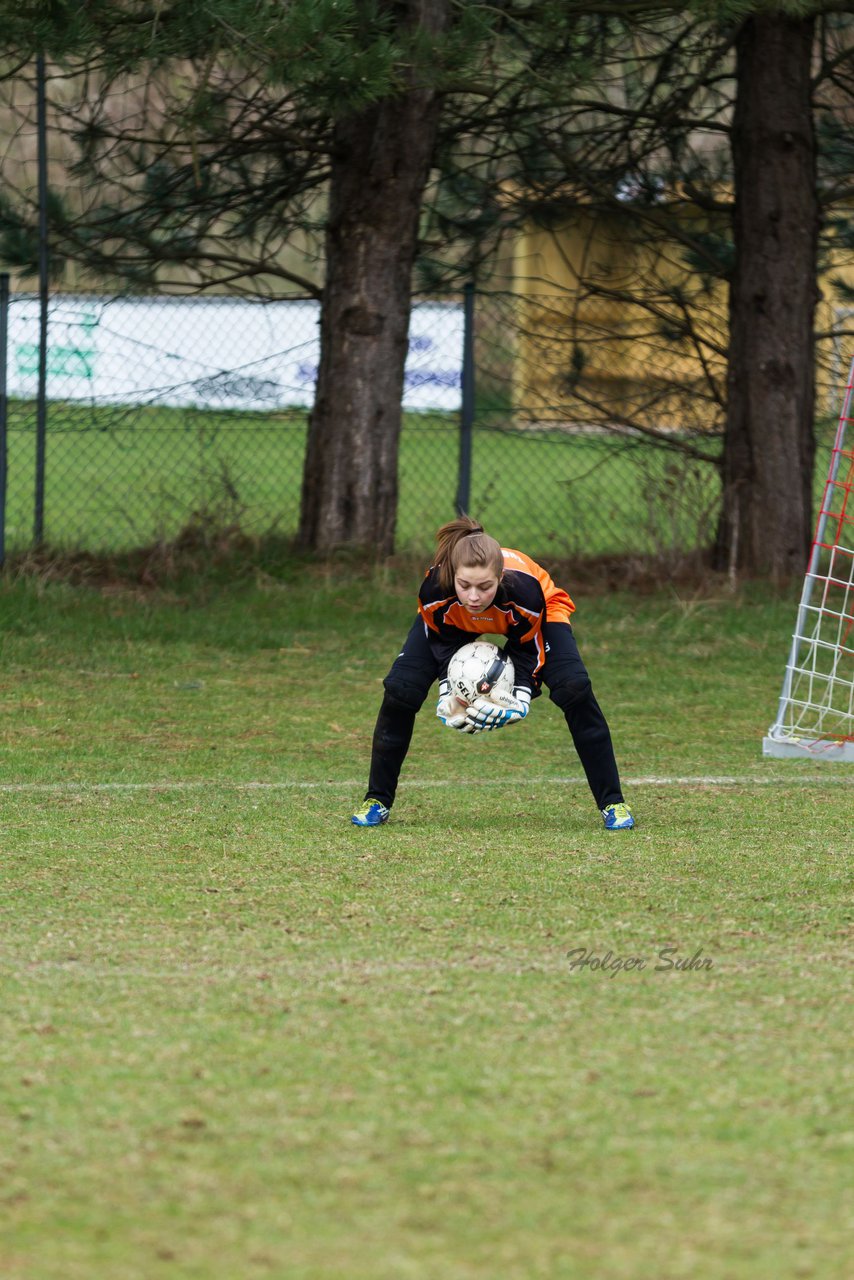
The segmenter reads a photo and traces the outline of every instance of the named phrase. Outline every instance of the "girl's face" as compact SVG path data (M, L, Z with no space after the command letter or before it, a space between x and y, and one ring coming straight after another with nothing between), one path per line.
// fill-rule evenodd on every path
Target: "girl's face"
M467 610L473 613L480 613L491 605L498 589L500 579L491 568L484 566L468 566L460 565L456 571L454 581L455 591L459 600Z

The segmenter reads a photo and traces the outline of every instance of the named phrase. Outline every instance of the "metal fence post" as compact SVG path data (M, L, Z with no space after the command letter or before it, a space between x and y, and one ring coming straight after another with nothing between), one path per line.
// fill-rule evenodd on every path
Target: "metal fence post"
M5 538L8 465L7 460L7 433L8 411L7 378L7 347L10 276L3 272L0 276L0 568L5 564Z
M475 288L473 282L464 286L463 317L464 324L461 393L460 442L459 449L458 484L456 500L457 515L468 513L471 486L472 436L475 411L474 334L475 300Z
M44 511L46 444L46 409L48 286L47 171L45 61L42 53L37 58L37 102L39 233L38 247L40 312L39 317L39 360L36 423L36 452L34 540L36 546L42 545L44 537Z

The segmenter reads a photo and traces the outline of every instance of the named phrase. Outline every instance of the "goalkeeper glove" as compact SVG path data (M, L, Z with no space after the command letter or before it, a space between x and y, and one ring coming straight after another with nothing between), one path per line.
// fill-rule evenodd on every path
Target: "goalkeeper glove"
M466 704L462 702L454 695L450 693L449 681L445 679L439 682L439 698L436 710L436 714L445 726L470 733L475 731L469 724L466 718Z
M530 693L524 689L516 690L516 696L494 689L489 698L479 698L466 710L466 717L471 727L471 731L486 731L504 727L525 718L528 714L530 703Z

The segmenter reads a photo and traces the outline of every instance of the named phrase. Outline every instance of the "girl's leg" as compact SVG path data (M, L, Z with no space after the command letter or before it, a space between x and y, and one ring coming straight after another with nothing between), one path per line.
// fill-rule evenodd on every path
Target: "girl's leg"
M598 808L602 811L608 805L624 802L609 727L594 695L588 674L580 655L571 626L560 622L546 622L543 627L543 636L546 646L546 659L543 672L544 681L548 687L550 699L563 711L576 750Z
M389 809L395 798L400 772L410 744L416 715L422 706L437 675L436 665L427 638L423 622L418 618L412 626L403 647L384 682L385 692L374 731L368 787L365 799L376 799Z

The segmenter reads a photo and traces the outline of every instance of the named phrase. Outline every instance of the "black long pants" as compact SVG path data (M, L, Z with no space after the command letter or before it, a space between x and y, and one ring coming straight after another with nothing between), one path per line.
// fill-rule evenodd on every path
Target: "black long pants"
M623 797L609 727L595 697L570 624L548 621L542 628L546 654L542 675L551 699L563 712L577 753L598 809L622 801ZM400 772L410 744L416 717L438 675L437 666L427 638L424 624L419 617L410 630L403 647L384 682L385 693L374 730L369 781L366 799L373 798L390 807L395 798Z

